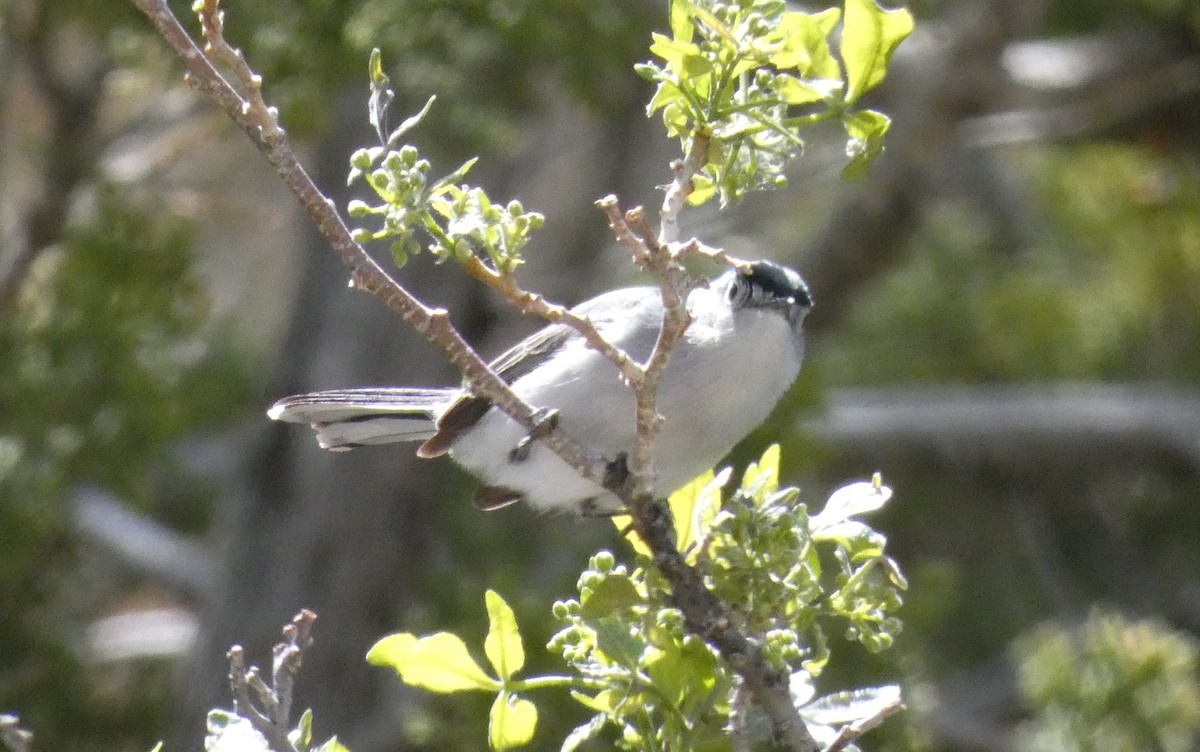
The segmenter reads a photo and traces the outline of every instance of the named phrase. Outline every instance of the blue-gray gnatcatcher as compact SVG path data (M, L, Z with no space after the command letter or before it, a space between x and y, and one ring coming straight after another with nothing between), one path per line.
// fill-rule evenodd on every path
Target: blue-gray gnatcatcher
M795 271L770 261L756 261L740 270L731 270L691 292L686 304L694 320L672 353L659 386L658 411L665 418L655 446L655 490L663 494L678 488L720 460L739 440L762 422L798 374L804 352L802 324L812 304L807 285ZM474 498L477 505L488 510L523 500L540 510L609 513L622 506L615 495L579 474L539 442L528 440L527 431L486 400L462 388L379 387L324 391L283 398L269 409L271 419L312 424L322 448L337 450L390 442L424 441L417 454L427 458L447 453L483 481ZM614 365L565 325L553 324L541 329L498 357L491 365L519 396L535 407L556 411L559 428L597 459L612 460L632 449L634 441L634 400ZM641 363L649 356L660 330L663 310L659 288L646 286L612 290L580 304L572 311L590 320L604 338Z

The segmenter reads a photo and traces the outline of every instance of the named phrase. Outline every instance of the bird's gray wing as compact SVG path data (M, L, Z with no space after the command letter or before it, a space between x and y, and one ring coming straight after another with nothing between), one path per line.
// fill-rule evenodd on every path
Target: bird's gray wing
M535 332L494 359L489 365L505 383L511 384L538 368L554 357L567 341L581 336L574 329L562 324L551 324ZM442 414L438 422L436 434L418 449L418 456L433 457L446 453L461 434L475 425L492 408L492 402L486 398L466 392ZM575 314L589 318L602 333L610 325L634 314L636 310L647 305L661 307L658 296L651 287L621 289L608 292L584 302L572 310Z

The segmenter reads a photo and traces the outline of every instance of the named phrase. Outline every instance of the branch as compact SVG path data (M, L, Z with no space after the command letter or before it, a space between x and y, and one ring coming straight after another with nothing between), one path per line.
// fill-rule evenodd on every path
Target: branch
M55 73L59 48L49 37L54 20L44 4L34 3L34 12L26 25L21 22L22 13L8 14L5 20L18 25L8 36L28 60L30 78L48 113L48 123L40 130L46 134L43 152L46 160L40 166L43 184L27 210L24 223L0 254L0 316L11 312L23 283L38 256L61 238L68 219L71 197L94 165L99 151L96 145L98 125L96 115L103 90L102 81L112 68L107 57L86 72L80 81L68 83Z
M872 715L844 726L840 729L836 737L823 748L820 752L839 752L847 747L865 733L877 727L888 717L903 709L903 703L897 700L885 706Z
M536 409L516 395L488 366L453 327L445 310L428 308L395 281L355 242L332 202L323 195L300 164L272 110L264 104L260 93L261 81L245 64L239 52L234 54L233 68L248 95L244 96L230 84L185 31L164 0L133 0L185 63L188 83L213 99L250 138L276 170L346 266L351 269L351 286L374 295L442 352L463 375L475 394L487 398L531 433L537 432L544 443L585 478L601 483L604 474L601 467L590 460L580 448L558 429L549 429L537 420ZM216 0L205 0L200 11L203 28L208 37L208 47L216 56L228 58L231 53L221 34L221 17Z
M1009 460L1044 465L1048 449L1059 456L1096 454L1098 449L1110 446L1123 457L1136 450L1176 455L1194 469L1200 469L1200 448L1195 441L1200 432L1200 395L1193 390L1165 388L1160 385L1106 385L1065 383L979 387L951 386L889 389L847 388L830 391L824 415L810 422L809 428L826 439L870 447L873 452L901 449L974 446L993 450Z
M634 528L650 550L655 564L670 584L672 602L683 613L686 628L715 646L744 681L755 701L769 717L777 745L798 752L815 752L818 748L792 701L788 673L771 668L757 645L734 627L726 605L708 589L699 570L688 564L675 545L671 513L664 500L653 497L653 444L663 418L656 411L658 384L673 348L683 336L692 319L686 308L686 297L695 283L688 277L669 246L652 232L640 207L623 214L614 195L596 202L607 216L617 241L630 252L635 262L654 275L660 287L664 307L663 322L655 346L642 369L644 375L640 383L631 383L636 405L637 429L630 476L623 490Z
M272 752L299 752L289 738L292 690L302 662L302 654L313 642L311 635L316 616L312 611L302 610L283 628L284 642L275 645L273 651L272 686L268 687L261 677L257 666L245 667L243 647L235 645L227 652L230 666L229 680L234 702L235 713L248 721L266 740Z
M681 160L674 161L671 166L674 178L665 193L661 212L659 236L661 241L668 244L676 242L679 232L678 217L693 189L692 179L703 167L707 160L710 141L710 136L707 132L697 131L692 136L692 141L687 155Z

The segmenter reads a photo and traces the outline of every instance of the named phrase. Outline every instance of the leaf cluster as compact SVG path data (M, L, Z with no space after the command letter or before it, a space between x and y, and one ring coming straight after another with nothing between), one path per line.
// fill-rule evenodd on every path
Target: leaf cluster
M1027 704L1035 710L1033 719L1021 726L1021 748L1033 751L1094 752L1122 749L1149 749L1177 752L1194 749L1200 734L1200 646L1194 638L1155 620L1134 621L1114 613L1096 608L1084 623L1074 628L1048 624L1030 632L1015 643L1020 687Z
M357 150L352 156L349 183L364 178L381 202L375 205L359 200L350 201L348 212L353 219L376 217L382 222L375 228L356 227L353 234L358 243L389 238L394 262L401 267L411 255L426 247L439 260L452 258L463 264L481 256L487 260L491 274L510 274L521 262L520 252L533 231L541 227L545 218L537 212L526 212L518 200L502 204L492 201L483 189L460 183L476 162L473 157L445 177L430 179L431 165L412 144L399 145L402 138L423 120L435 100L431 97L423 108L385 137L388 106L393 98L388 78L383 72L378 48L371 55L370 120L380 138L380 145Z
M264 737L255 729L250 721L228 710L214 709L207 714L204 752L272 752L272 748ZM288 734L288 740L298 752L350 752L335 736L320 744L313 744L312 729L313 715L311 710L305 710L296 726ZM153 752L161 752L157 747Z
M741 199L747 192L786 184L785 166L805 148L800 129L825 121L840 120L848 135L846 176L862 175L868 163L880 153L890 119L878 111L854 108L863 96L883 80L893 52L914 26L908 10L885 11L872 0L846 0L844 9L832 8L817 13L789 10L783 0L673 1L671 5L671 37L656 33L650 51L659 59L639 65L635 70L658 87L647 108L648 114L660 113L669 135L681 138L685 154L698 134L709 139L708 154L690 201L697 205L717 194L723 206ZM832 43L840 26L840 50Z
M535 731L536 708L519 693L550 686L564 688L593 715L567 738L562 749L570 751L607 728L614 730L618 747L631 750L726 750L738 676L711 645L685 629L684 614L674 606L667 584L642 549L634 565L621 563L607 550L593 555L577 583L578 596L554 603L553 612L562 625L547 646L570 666L571 675L515 678L525 659L514 617L497 593L487 593L490 628L484 648L496 676L489 675L471 656L464 640L446 631L421 638L405 632L382 639L368 656L373 663L393 667L405 682L437 692L472 690L496 692L488 738L498 750L526 743ZM840 728L899 700L895 687L874 688L814 699L814 681L830 658L830 628L874 651L889 646L900 624L892 615L907 584L895 563L884 554L885 537L852 517L880 508L891 495L878 479L845 487L833 495L820 515L809 515L794 489L778 489L778 447L774 447L743 475L742 485L723 502L720 490L731 474L705 474L670 498L681 548L739 620L738 626L761 645L777 668L791 673L794 697L818 738L832 738Z

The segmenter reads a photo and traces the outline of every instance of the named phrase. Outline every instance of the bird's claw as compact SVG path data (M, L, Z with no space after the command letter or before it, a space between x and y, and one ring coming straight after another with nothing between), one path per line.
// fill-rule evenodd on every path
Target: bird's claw
M557 410L545 408L538 408L532 418L533 428L526 436L519 440L515 447L509 452L509 462L515 464L522 463L529 458L532 448L533 442L544 437L557 428L559 420L559 414Z

